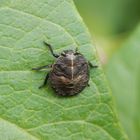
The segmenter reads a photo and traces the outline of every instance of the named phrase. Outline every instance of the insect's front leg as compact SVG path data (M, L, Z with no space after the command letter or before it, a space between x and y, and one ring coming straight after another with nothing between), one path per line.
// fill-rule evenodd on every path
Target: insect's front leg
M45 66L35 67L37 68L32 68L32 70L34 70L38 71L43 69L52 68L52 65L43 65Z
M89 66L92 68L97 68L99 66L97 65L93 65L89 60L88 62Z

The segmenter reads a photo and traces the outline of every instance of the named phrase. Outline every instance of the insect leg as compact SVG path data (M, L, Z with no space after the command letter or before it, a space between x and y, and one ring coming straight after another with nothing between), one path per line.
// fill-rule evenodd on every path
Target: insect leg
M51 45L45 42L44 43L49 49L52 55L57 58L59 57L59 55L54 53Z
M44 82L39 88L39 89L45 86L47 83L49 77L49 73L48 73L45 78Z
M93 65L89 60L88 62L89 66L92 68L97 68L98 66L97 65Z
M37 70L38 71L44 69L51 68L53 66L51 65L43 65L45 66L35 67L37 68L32 68L32 70Z

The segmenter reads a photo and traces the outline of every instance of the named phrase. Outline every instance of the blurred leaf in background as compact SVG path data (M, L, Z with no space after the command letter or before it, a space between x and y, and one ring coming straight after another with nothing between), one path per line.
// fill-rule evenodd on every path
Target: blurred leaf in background
M125 32L129 30L134 28L137 23L138 23L140 15L140 1L138 0L85 0L75 0L75 2L81 14L89 28L92 33L98 34L101 36L102 34L115 35L120 33Z
M134 34L123 46L122 48L118 50L113 57L109 62L106 70L110 84L111 87L116 101L116 103L121 121L131 140L140 140L140 90L140 26L139 26Z
M121 46L122 42L126 39L129 34L135 27L138 23L140 19L140 1L138 0L75 0L76 5L79 11L90 31L93 35L94 40L96 41L97 49L101 50L105 51L106 55L105 59L109 57ZM102 59L102 54L101 52L101 56L102 60L104 57ZM104 64L104 60L103 59L103 62Z
M88 26L90 31L93 35L96 42L97 47L99 55L103 62L105 70L107 74L110 85L112 89L114 98L116 103L118 113L122 123L128 135L131 140L140 140L140 113L139 109L140 95L140 41L140 26L136 28L139 23L140 19L140 0L108 0L104 1L98 0L74 0L85 22ZM136 29L135 33L131 32ZM133 37L127 37L131 35Z

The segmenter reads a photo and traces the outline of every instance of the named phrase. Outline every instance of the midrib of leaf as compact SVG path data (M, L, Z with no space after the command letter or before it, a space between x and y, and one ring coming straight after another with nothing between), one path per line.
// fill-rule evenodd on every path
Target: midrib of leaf
M60 18L58 20L56 15L56 20L52 19L53 15L55 15L55 11L51 13L52 16L48 16L48 12L45 18L35 14L31 12L32 7L29 6L29 9L20 9L20 2L24 1L17 0L15 3L16 7L12 2L7 5L2 5L1 11L6 11L2 14L11 13L11 16L18 15L26 16L24 18L32 18L38 23L32 27L32 23L28 32L25 27L20 28L21 25L17 23L14 25L9 25L5 23L0 23L0 25L3 24L12 28L26 32L26 34L22 33L23 34L19 40L17 40L18 35L14 39L12 36L12 40L8 40L8 35L6 40L11 42L12 46L6 46L7 42L2 40L2 46L5 48L10 48L10 51L13 53L10 60L12 64L9 63L8 66L2 66L2 70L0 74L2 78L0 81L1 85L9 85L9 90L7 87L7 92L8 96L5 98L3 93L0 99L2 104L3 113L0 112L0 115L5 119L11 121L39 139L69 139L76 138L85 139L90 138L98 140L99 139L105 140L122 139L126 139L119 125L114 112L112 108L112 103L108 89L105 83L104 77L101 69L96 70L91 72L92 77L90 81L91 86L78 96L73 98L66 99L64 98L62 99L54 96L53 92L50 87L46 87L48 89L38 90L37 85L42 82L43 73L36 74L30 71L33 66L45 63L48 57L50 61L54 60L49 56L46 56L45 49L43 49L43 45L41 42L47 39L57 47L55 51L59 52L65 48L71 48L73 44L75 47L80 45L79 50L86 56L88 60L92 60L93 63L97 63L95 51L92 47L87 30L84 26L81 19L73 7L72 1L60 1L60 3L57 7L58 13L62 14L67 15L67 11L63 11L64 6L69 7L69 11L74 15L73 19L77 22L71 23L69 16L66 16L68 21L72 24L73 24L72 29L76 27L78 30L72 31L70 27L66 23L67 28L62 24L59 23ZM49 32L51 29L53 34L55 34L54 29L60 32L62 36L64 33L64 40L66 40L66 44L65 41L62 46L57 38L59 38L59 36L53 36L44 32L45 29ZM42 2L44 3L43 0L38 1L34 0L32 6L33 6ZM40 34L38 40L34 40L37 38L33 38L34 33ZM31 56L29 56L27 49L33 49ZM22 6L28 6L29 1L25 1ZM40 51L42 53L39 60L35 53L39 54ZM14 59L18 65L12 66L13 59ZM55 1L45 1L51 4ZM22 51L22 52L19 56L15 54ZM88 106L87 105L89 102L94 103ZM64 124L62 123L59 124L59 122L64 122ZM0 60L1 64L4 63ZM9 100L8 104L5 103ZM50 28L44 28L49 26ZM91 49L94 52L90 52ZM20 59L16 60L16 57ZM26 59L30 57L30 60ZM78 128L76 123L74 122L78 123ZM57 122L59 126L56 126ZM16 39L15 43L13 40ZM74 108L77 106L79 108ZM56 10L56 7L53 8ZM25 56L23 57L24 52ZM30 12L26 12L29 10ZM42 47L42 49L38 49ZM111 125L111 129L109 125Z

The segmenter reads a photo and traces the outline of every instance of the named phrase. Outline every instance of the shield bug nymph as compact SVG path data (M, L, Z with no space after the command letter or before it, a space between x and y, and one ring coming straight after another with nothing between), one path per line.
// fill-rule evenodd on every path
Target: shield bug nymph
M97 66L93 66L90 62L86 60L84 56L76 49L75 51L71 50L65 50L59 55L54 53L54 52L51 45L45 42L44 43L49 49L52 55L56 58L56 62L54 64L42 66L40 67L34 68L31 70L36 70L38 71L44 69L51 68L50 72L47 74L45 79L43 85L40 86L40 88L45 86L46 85L48 80L49 80L50 84L57 94L63 96L70 96L75 95L81 92L85 87L89 85L88 83L89 81L89 67L94 68L98 67Z

